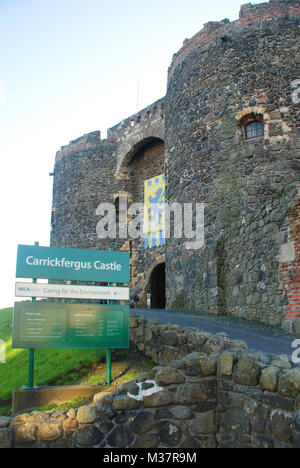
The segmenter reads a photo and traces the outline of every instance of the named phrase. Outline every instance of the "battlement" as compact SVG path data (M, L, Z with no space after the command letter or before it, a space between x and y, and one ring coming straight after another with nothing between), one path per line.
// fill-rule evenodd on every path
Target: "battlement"
M97 147L100 145L110 145L116 143L121 143L135 139L137 135L145 134L147 136L152 136L153 127L157 126L163 129L164 127L164 97L149 106L123 120L114 126L107 130L107 139L101 140L101 132L97 131L91 132L71 141L68 145L62 146L56 155L56 162L62 158L75 152L82 151Z
M78 151L88 150L89 149L98 146L100 142L101 144L105 144L106 140L101 140L101 131L97 130L84 135L76 139L71 141L68 145L62 146L60 150L56 154L56 162L60 160L61 158Z
M144 129L150 125L152 125L154 121L160 120L164 120L164 97L138 112L123 120L121 122L107 130L107 139L110 141L118 142L121 140L125 139L129 136L131 136L141 129Z
M227 19L218 22L212 21L205 24L202 30L189 39L184 39L183 46L173 57L172 62L169 68L168 75L169 81L175 70L189 54L199 46L204 46L218 37L225 34L229 28L237 30L248 24L260 21L273 19L282 17L293 18L300 16L300 0L271 0L268 2L255 5L249 3L242 5L240 10L239 19L232 22Z
M298 16L299 14L300 5L299 0L270 0L269 2L263 3L256 5L249 3L241 6L239 17L239 24L242 25L254 21L275 18L288 15L292 17L294 16Z

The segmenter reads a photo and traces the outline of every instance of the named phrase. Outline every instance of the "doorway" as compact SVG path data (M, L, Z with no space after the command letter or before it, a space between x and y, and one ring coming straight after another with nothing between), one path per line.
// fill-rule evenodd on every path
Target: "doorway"
M150 280L151 296L151 308L158 309L164 309L166 305L165 282L166 284L165 277L165 263L160 263L153 269Z

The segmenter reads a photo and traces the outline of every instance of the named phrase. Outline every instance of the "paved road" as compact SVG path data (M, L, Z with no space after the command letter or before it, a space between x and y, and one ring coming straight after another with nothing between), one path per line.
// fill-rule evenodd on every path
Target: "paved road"
M211 317L204 316L197 314L177 312L164 310L146 309L132 309L134 312L147 318L159 319L164 323L170 323L185 327L195 327L204 330L213 334L220 332L226 332L231 339L239 339L246 342L250 351L258 351L267 354L273 354L278 355L285 354L290 357L294 350L291 345L296 338L284 333L277 329L263 325L257 324L247 323L241 320L232 318Z

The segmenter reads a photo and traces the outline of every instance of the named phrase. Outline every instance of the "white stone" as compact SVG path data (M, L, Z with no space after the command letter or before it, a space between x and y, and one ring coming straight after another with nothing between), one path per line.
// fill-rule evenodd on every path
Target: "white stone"
M295 249L294 242L288 242L290 243L283 244L281 247L280 255L277 258L280 263L289 263L294 261L295 259Z

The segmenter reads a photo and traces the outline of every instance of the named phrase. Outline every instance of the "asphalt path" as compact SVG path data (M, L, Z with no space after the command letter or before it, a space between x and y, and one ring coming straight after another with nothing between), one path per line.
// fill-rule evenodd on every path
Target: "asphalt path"
M241 325L241 321L229 318L224 319L216 317L209 318L187 312L183 313L158 309L132 309L132 311L147 318L158 319L163 323L176 324L183 327L195 327L213 334L224 332L233 340L243 340L247 345L250 352L260 352L266 354L280 355L285 354L290 358L293 351L292 343L296 338L291 335L286 334L275 328L257 324L255 325L250 322Z

